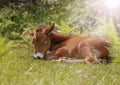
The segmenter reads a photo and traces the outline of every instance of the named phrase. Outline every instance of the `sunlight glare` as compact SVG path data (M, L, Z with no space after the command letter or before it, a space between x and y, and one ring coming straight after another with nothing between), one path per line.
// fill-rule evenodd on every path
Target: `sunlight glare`
M108 8L111 9L117 9L120 5L120 0L105 0L105 2Z

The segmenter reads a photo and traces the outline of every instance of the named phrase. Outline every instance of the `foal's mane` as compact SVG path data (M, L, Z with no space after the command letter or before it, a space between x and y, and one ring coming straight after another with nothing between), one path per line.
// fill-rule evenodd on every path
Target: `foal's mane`
M52 51L62 46L63 42L71 37L72 36L68 35L61 34L57 32L52 32L48 35L51 41L51 45L49 49L51 51Z
M70 35L66 35L56 32L52 32L49 34L49 38L50 38L52 43L57 44L59 44L64 41L70 38L72 36Z

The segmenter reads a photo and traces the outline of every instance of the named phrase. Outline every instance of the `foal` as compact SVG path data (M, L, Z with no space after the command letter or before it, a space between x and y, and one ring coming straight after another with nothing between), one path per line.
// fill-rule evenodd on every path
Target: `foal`
M65 35L55 32L51 31L54 29L54 23L52 26L48 27L41 27L37 29L35 33L31 34L34 36L33 39L33 43L35 46L35 51L34 58L42 58L50 60L55 59L57 59L61 57L68 57L73 58L80 59L80 62L90 63L94 63L98 62L99 59L106 59L108 63L110 58L109 56L109 52L107 48L111 46L110 45L109 42L108 42L104 39L100 37L86 36L88 37L73 36L75 35L69 36L71 35ZM48 50L51 51L52 51L50 55L46 55Z

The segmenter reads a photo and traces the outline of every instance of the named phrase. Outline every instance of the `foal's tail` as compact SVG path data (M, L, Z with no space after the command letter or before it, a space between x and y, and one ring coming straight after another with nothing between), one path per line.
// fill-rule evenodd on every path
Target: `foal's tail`
M105 58L106 62L106 64L112 63L112 61L113 59L109 56Z

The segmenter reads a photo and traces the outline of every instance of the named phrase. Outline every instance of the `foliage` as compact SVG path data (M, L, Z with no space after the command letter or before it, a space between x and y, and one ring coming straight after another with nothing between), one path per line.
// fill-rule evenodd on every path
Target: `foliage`
M27 48L30 48L32 44L31 41L32 43L31 39L32 41L32 37L30 36L31 30L29 28L27 29L21 34L22 42L18 42L21 44L25 44Z
M56 22L58 22L56 23L63 21L61 20L66 20L69 16L69 11L67 11L65 7L67 7L65 6L71 2L71 0L64 0L66 1L60 0L40 0L42 1L38 0L36 2L36 4L33 9L34 12L33 17L35 21L36 22L40 24L40 25L44 25L49 24L52 22L50 21Z
M1 13L0 14L0 33L4 38L4 36L11 39L19 39L20 38L20 34L24 31L24 28L30 26L32 22L32 17L30 16L33 16L26 11L21 11L22 9L21 10L17 10L17 9L14 5L10 5L10 7L7 7L0 9ZM9 13L9 17L8 15Z
M57 27L60 31L61 32L64 34L70 34L68 35L72 34L76 35L85 36L85 33L80 32L80 30L78 29L73 28L69 26L66 22L62 21L61 22L60 24L57 24Z
M66 21L68 24L75 28L80 30L82 32L88 35L90 34L88 33L96 29L97 27L101 22L100 23L99 18L104 17L111 18L111 17L113 18L115 22L115 26L118 27L115 29L119 29L120 27L119 22L120 24L120 18L119 20L120 16L119 18L120 12L119 13L120 7L119 9L118 7L119 10L115 10L109 9L108 8L106 5L106 1L105 3L106 0L74 0L74 1L66 6L67 10L71 11L70 12L69 18ZM119 34L119 31L118 32Z
M28 28L35 29L30 27L32 26L41 25L48 25L52 22L58 23L62 23L62 21L66 22L72 28L74 28L86 34L91 31L91 30L96 29L97 25L99 25L100 24L99 19L102 16L108 17L108 19L111 15L111 11L106 8L105 3L103 0L74 0L76 1L70 0L31 0L29 6L27 4L28 1L27 0L23 0L26 1L24 4L22 0L18 1L6 1L7 3L12 2L14 3L7 5L6 6L6 7L1 8L0 11L1 11L0 18L0 31L1 35L6 36L9 38L14 39L21 39L20 35L25 31L27 27ZM113 18L115 17L112 14ZM29 8L30 6L30 10ZM9 17L8 15L9 13Z
M59 25L56 26L60 29L61 32L65 34L70 34L68 33L72 32L73 29L69 26L67 24L67 22L66 24L63 20Z
M12 46L13 42L11 41L7 42L5 39L5 38L0 37L0 59L2 59L9 56L11 51L10 47Z
M3 36L5 36L11 39L21 39L21 36L20 35L27 29L25 28L30 28L30 30L36 28L33 26L40 25L48 25L52 22L56 22L57 23L62 21L60 20L64 20L68 17L69 13L66 9L65 6L72 0L66 0L66 2L61 1L57 0L36 0L35 3L34 5L33 3L31 10L27 10L25 5L24 7L23 4L24 3L17 2L20 4L16 4L18 5L12 3L0 9L1 13L0 14L0 34ZM9 17L8 15L9 13Z

